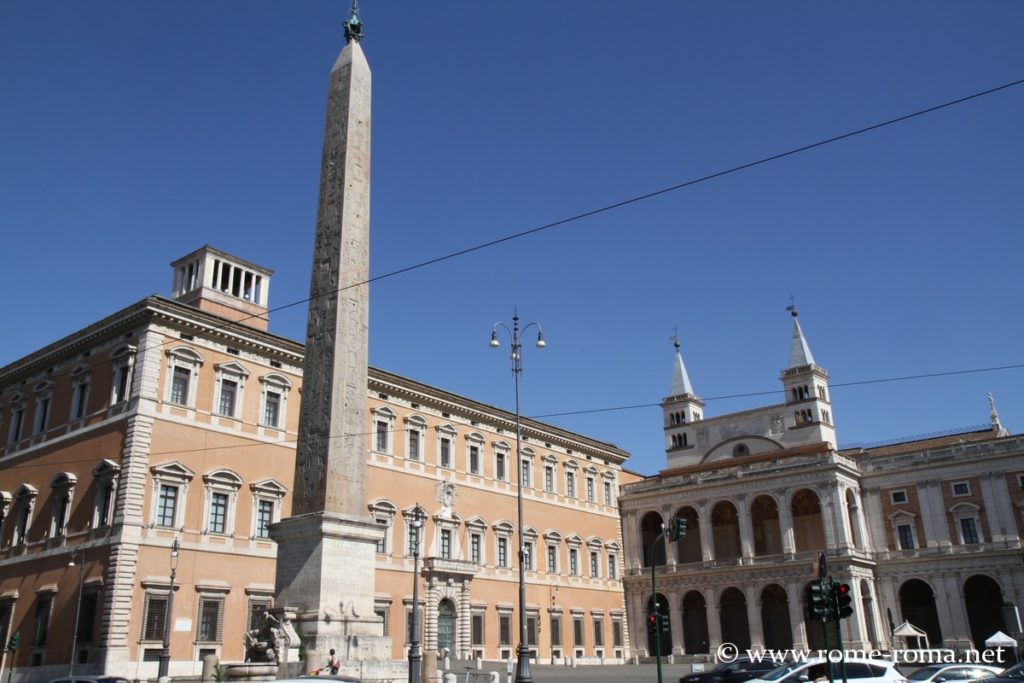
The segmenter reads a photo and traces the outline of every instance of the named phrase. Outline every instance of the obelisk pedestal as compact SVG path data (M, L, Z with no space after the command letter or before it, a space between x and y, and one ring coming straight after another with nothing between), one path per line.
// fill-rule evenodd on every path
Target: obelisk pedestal
M272 526L271 535L277 543L276 611L288 616L307 652L321 659L306 662L307 670L322 667L331 648L336 650L347 672L357 672L365 679L390 677L367 675L391 665L391 639L383 635L383 620L374 613L374 570L376 545L385 531L367 515L366 485L368 448L367 417L369 222L371 75L358 41L361 31L356 5L345 27L346 41L330 75L310 297L296 463L291 516Z

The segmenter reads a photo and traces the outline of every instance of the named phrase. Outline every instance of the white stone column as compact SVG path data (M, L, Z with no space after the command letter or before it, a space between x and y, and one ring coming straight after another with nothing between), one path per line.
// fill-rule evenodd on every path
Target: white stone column
M763 624L761 613L761 608L760 593L755 586L745 586L743 590L746 598L748 621L750 634L751 650L764 650L764 641Z
M752 564L754 555L753 533L748 496L744 495L738 498L739 525L741 560L744 564Z
M839 540L836 533L835 514L836 507L834 494L836 489L832 483L826 483L816 489L821 509L821 521L823 526L825 545L828 550L836 550Z
M1005 476L1001 473L993 473L989 472L979 476L982 497L988 524L988 538L991 542L1002 545L1006 543L1008 528L1014 528L1011 520L1006 520L1006 515L1012 512L1012 506L1007 504L1004 508L1004 501L1000 501L995 488L1001 481L1005 490ZM1008 496L1005 503L1009 503Z
M879 489L875 486L864 491L863 501L867 518L870 524L870 535L867 548L874 551L876 559L888 559L889 553L888 536L886 532L888 521L883 516Z
M666 592L666 598L669 602L670 618L672 642L672 653L681 655L685 653L685 647L683 634L682 611L682 602L677 588L673 588Z
M848 649L869 649L869 643L865 622L870 616L863 613L863 598L860 587L860 582L855 577L851 577L850 582L852 600L850 605L853 609L853 615L841 621L845 624L844 639L844 646Z
M942 579L948 598L949 613L951 620L951 634L958 642L961 647L973 647L964 597L961 586L961 577L955 574L948 573L943 575ZM944 638L949 639L944 630Z
M954 612L961 607L957 604L962 602L959 597L959 590L954 588L951 592L944 576L936 574L927 577L933 587L936 607L943 639L943 647L956 648L958 644L960 631L957 627ZM931 647L938 647L936 643L931 643Z
M779 519L783 553L786 559L792 559L795 555L795 540L793 526L792 511L790 501L790 490L779 492L779 497L781 501L779 508Z
M722 634L717 591L710 587L706 592L706 614L708 626L709 638L709 649L713 654L722 643Z
M714 559L714 555L712 547L712 530L707 501L699 501L698 508L702 559L705 564L712 562Z
M788 594L788 609L793 640L793 647L797 650L806 650L808 646L806 630L804 622L804 612L801 601L803 596L802 587L796 582L791 581L786 586Z

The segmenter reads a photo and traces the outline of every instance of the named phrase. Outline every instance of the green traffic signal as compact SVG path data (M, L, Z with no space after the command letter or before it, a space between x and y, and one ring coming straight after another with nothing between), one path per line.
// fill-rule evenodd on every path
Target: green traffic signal
M15 632L11 637L8 646L8 651L16 651L19 645L20 641L20 632Z
M672 538L675 542L681 540L686 537L687 529L687 518L683 517L676 517L673 523Z

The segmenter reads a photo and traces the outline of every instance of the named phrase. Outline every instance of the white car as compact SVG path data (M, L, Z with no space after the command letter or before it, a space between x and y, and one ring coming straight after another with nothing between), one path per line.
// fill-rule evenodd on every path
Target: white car
M756 679L752 679L746 683L814 683L823 681L827 683L829 679L826 659L819 657L809 657L806 661L793 663L782 666ZM909 683L891 661L881 659L847 658L845 662L846 677L847 683ZM838 681L843 681L839 663L832 663L833 678Z
M943 683L947 681L963 681L997 677L1002 670L998 667L979 664L937 664L925 666L909 676L909 680L916 683Z

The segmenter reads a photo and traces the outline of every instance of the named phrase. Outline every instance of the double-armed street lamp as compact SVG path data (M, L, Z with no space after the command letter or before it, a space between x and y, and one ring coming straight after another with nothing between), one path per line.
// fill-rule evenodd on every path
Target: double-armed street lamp
M511 357L515 388L516 460L518 472L517 501L518 524L519 598L520 639L517 651L516 683L533 683L529 660L532 653L528 648L526 606L525 565L525 546L523 520L523 465L520 445L521 441L521 421L519 399L519 378L522 371L521 356L522 346L519 334L535 326L538 332L536 344L537 349L546 347L541 326L535 322L528 323L520 331L518 314L514 312L512 329L500 321L493 326L489 345L494 348L499 347L498 328L503 328L511 337Z
M79 634L79 630L84 583L85 570L84 553L78 549L74 549L69 560L68 567L74 567L77 563L79 566L79 583L73 635L68 667L68 676L72 676L74 672L74 667Z
M422 655L420 649L418 614L418 595L419 573L418 565L420 552L421 535L425 520L425 515L423 510L417 502L411 516L410 525L412 530L414 566L412 619L410 639L410 647L408 656L409 666L409 676L408 683L420 683Z
M168 675L170 656L170 642L173 614L173 605L176 571L178 565L180 545L179 540L175 538L171 547L170 562L170 581L165 620L165 628L161 654L159 660L158 679L165 679Z

